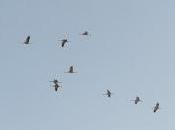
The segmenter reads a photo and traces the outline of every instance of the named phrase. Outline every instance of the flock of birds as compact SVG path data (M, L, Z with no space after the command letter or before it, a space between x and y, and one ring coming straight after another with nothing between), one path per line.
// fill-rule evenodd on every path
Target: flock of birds
M63 83L61 82L56 79L52 80L54 81L49 81L53 83L52 87L56 88L55 89L55 91L58 91L58 88L63 87L58 83ZM61 46L62 48L66 46L64 45L69 42L67 38L65 38L61 40L58 41L61 41ZM156 112L160 109L159 104L159 102L157 102L153 108L153 112L155 113ZM140 102L144 102L139 98L141 97L135 96L137 97L133 100L130 101L134 101L135 104L138 104ZM74 67L72 66L70 66L68 71L65 73L78 73L74 71ZM111 91L107 89L105 94L102 95L107 95L108 98L110 98L112 94L112 93ZM30 41L30 36L27 36L26 41L25 39L24 44L31 44ZM80 35L84 36L88 36L90 35L88 31L86 31L80 34Z

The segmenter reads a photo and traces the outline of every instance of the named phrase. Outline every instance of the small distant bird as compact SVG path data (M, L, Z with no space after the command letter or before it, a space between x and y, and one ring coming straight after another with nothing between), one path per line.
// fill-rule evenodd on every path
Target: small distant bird
M55 84L62 83L60 82L56 79L52 80L54 81L49 81L52 82Z
M61 47L64 47L66 43L71 42L67 40L69 39L64 39L60 40L61 42Z
M158 109L161 109L159 107L159 103L157 102L153 109L154 114Z
M139 102L143 102L138 96L134 99L136 100L132 100L130 101L134 101L135 105L136 104Z
M87 31L84 32L79 35L88 36L89 34L89 32Z
M28 35L24 43L25 44L29 44L30 39L30 35L29 37Z
M78 73L74 71L74 67L72 66L70 66L68 71L65 73Z
M55 83L53 84L55 85L51 86L55 88L55 91L57 91L59 87L63 87L61 86L57 83L62 83L60 82L56 79L52 80L54 81L49 81Z
M108 95L106 96L110 98L112 94L110 90L107 89L107 92L103 95Z
M59 87L63 87L57 84L55 84L52 86L56 89L54 90L57 91Z

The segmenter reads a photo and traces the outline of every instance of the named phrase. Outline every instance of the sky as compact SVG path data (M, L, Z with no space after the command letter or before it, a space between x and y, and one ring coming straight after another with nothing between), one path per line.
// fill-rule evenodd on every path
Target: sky
M153 130L157 129L162 130L175 128L174 122L175 118L175 103L174 105L175 77L175 23L174 6L175 2L171 0L87 0L4 0L0 0L0 104L0 129L9 130L25 130L93 130ZM59 79L62 83L63 88L56 92L49 81L55 78ZM60 48L60 40L67 37L70 41L64 48ZM68 70L70 65L73 65L78 73L72 74L63 73ZM156 102L160 102L160 110L154 114L152 109ZM131 101L138 96L144 101L136 105ZM31 37L31 45L25 45L23 43L29 34ZM108 88L113 94L111 98L104 97L104 94ZM87 30L92 35L85 37L78 35Z

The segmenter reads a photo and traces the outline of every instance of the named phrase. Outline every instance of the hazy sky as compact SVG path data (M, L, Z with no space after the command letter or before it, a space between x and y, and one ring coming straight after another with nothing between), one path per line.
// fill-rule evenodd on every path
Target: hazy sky
M0 129L5 130L120 130L171 130L175 128L174 122L175 118L175 106L174 102L175 96L175 16L174 0L68 0L0 0L0 87ZM63 87L60 91L55 92L49 81L57 77L62 83ZM59 39L65 38L65 33L70 41L65 48L60 48ZM156 102L160 102L161 109L156 114L151 111ZM75 65L76 74L69 74L65 73L70 65ZM137 105L130 101L137 96L140 96L144 102ZM111 99L102 95L109 88L114 94ZM86 30L90 32L92 36L85 38L78 34ZM30 35L32 44L28 45L22 44L28 35Z

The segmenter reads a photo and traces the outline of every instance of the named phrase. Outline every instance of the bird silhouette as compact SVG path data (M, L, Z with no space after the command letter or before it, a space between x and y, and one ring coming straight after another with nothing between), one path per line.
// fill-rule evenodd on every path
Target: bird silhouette
M26 41L25 39L24 44L29 44L30 40L30 36L27 36Z
M133 101L134 101L135 105L136 104L139 102L144 102L139 98L141 97L136 96L135 100L130 100Z
M161 109L159 107L159 103L157 102L153 109L154 114L158 109Z

